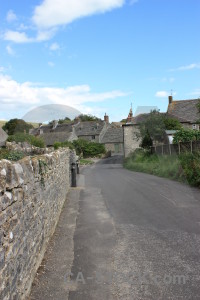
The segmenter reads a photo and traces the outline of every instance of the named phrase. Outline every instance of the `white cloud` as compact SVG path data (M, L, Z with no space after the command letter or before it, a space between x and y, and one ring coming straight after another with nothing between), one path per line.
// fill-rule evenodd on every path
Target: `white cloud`
M195 69L199 69L200 67L200 63L194 63L192 64L183 66L177 67L179 68L170 69L170 71L182 71Z
M4 40L11 41L17 43L28 43L33 41L33 39L29 38L26 34L25 32L21 32L9 30L5 32L4 36Z
M36 105L53 104L62 104L71 106L80 110L80 107L87 109L88 107L88 103L96 102L96 103L110 99L113 99L127 95L127 93L117 90L100 93L93 93L89 85L72 86L67 88L45 87L41 87L39 84L37 85L29 82L19 83L6 75L0 74L0 107L4 106L5 111L7 107L7 113L12 108L14 114L18 110L24 110Z
M13 50L11 46L7 45L6 48L8 54L12 56L16 55L15 54L15 51Z
M3 73L5 70L5 68L1 66L0 67L0 73Z
M35 8L33 17L32 18L34 24L39 28L50 28L55 27L61 25L65 25L70 23L79 18L99 13L103 13L109 11L113 9L122 7L126 0L66 0L43 0L43 2Z
M194 91L189 94L195 96L200 97L200 89L195 89Z
M52 51L55 51L60 49L60 47L58 43L55 43L51 44L49 49Z
M168 97L169 93L166 91L160 91L156 92L155 96L159 98L163 98Z
M17 18L17 17L15 13L11 10L9 10L6 17L7 22L12 22L18 19Z
M49 63L48 61L48 65L51 67L54 67L55 65L55 63L54 63L50 61Z

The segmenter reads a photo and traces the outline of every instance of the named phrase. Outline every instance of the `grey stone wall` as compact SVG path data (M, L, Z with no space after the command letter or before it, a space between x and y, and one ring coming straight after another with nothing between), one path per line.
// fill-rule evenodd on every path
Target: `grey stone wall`
M139 130L139 126L137 125L125 125L123 126L124 134L124 154L126 158L130 153L134 151L138 148L140 147L141 140L142 139L138 138Z
M71 151L67 148L47 154L31 158L27 157L20 161L15 163L5 160L0 160L0 299L5 300L27 299L34 277L43 257L48 242L54 231L70 186L70 164L75 158L75 153Z
M111 151L112 154L116 153L123 154L124 152L123 143L117 143L119 144L115 143L117 144L111 143L106 143L108 144L104 144L107 152L110 151ZM117 153L116 151L116 149L117 147L119 151ZM115 147L115 145L117 145L119 146Z

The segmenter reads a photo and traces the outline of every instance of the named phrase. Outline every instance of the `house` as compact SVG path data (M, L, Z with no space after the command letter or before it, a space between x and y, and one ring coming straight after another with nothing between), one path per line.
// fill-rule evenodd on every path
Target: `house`
M58 122L57 121L53 121L52 125L42 125L38 128L30 130L30 134L41 137L44 141L47 147L48 146L53 146L55 142L63 142L68 141L72 142L74 140L78 139L77 135L76 134L74 126L72 123L58 124Z
M105 145L106 151L111 151L112 154L123 154L124 149L123 144L123 128L121 127L117 127L113 125L110 125L105 132L101 137L100 143L104 144Z
M127 123L122 125L123 130L124 148L124 156L128 158L129 154L139 148L140 148L141 139L139 135L140 135L140 133L139 124L144 120L145 114L141 114L135 117L133 117L132 106L131 108L126 122Z
M0 127L0 145L1 147L6 145L5 144L5 143L8 137L7 133Z
M176 119L179 120L183 127L193 129L199 130L200 112L198 106L199 102L200 104L200 99L184 100L173 100L173 96L169 96L169 101L167 113L168 116Z

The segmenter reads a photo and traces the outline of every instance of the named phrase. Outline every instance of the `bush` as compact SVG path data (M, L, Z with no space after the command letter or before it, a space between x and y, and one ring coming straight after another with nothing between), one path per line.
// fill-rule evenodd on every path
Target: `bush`
M25 158L25 154L23 152L19 151L10 151L6 149L0 149L0 159L7 159L13 161L17 161L23 158L24 156Z
M42 138L37 137L27 134L21 133L17 133L17 134L9 136L7 140L7 141L12 142L17 142L15 143L22 142L26 142L36 147L43 148L45 148L45 144Z
M72 151L74 148L74 146L72 142L66 141L64 142L55 142L54 145L54 149L56 150L62 147L65 147L63 148L67 147L71 149Z
M78 140L73 141L73 144L78 155L82 155L84 158L91 157L99 156L106 153L105 147L103 144L92 142L90 142L86 140L82 139L78 139Z
M174 136L173 141L174 144L176 144L180 142L188 142L196 140L200 140L200 131L196 130L188 129L182 129L178 131L177 131Z

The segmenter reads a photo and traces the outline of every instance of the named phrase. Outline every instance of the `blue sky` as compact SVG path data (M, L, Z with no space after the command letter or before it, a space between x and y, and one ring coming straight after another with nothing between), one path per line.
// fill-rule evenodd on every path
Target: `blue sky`
M15 117L21 117L32 108L46 104L65 104L76 108L85 113L93 114L102 117L106 111L112 121L118 121L127 116L132 101L134 111L140 111L139 106L156 106L162 111L166 111L170 90L173 89L174 99L191 99L200 97L200 40L199 36L200 22L200 1L196 0L94 0L34 0L25 1L7 0L1 2L0 17L0 119L9 119Z

